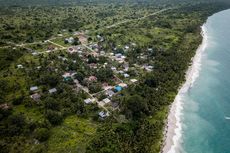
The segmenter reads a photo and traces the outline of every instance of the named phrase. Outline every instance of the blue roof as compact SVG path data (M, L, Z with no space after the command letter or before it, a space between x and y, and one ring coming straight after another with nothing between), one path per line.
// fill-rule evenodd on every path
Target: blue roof
M115 90L119 92L120 90L121 92L122 88L121 86L117 86L116 85Z

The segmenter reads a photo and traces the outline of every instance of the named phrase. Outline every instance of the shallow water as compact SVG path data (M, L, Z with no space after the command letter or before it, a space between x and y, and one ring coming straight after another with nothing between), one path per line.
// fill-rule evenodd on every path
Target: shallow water
M218 13L208 18L207 22L202 28L206 30L205 35L207 39L203 54L202 52L199 74L192 86L184 93L181 96L183 107L181 118L182 126L182 134L180 148L177 152L196 153L230 153L230 119L227 117L230 117L230 10L226 10Z

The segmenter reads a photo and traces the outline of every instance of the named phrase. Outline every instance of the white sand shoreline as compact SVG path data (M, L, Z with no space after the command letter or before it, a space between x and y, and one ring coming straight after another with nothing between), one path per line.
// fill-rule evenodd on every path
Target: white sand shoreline
M201 44L197 50L195 56L193 57L191 66L188 69L186 73L186 80L185 82L180 89L174 101L170 107L170 109L164 133L164 142L163 147L161 153L177 153L182 151L180 147L181 142L182 130L181 118L183 107L182 97L193 85L196 79L199 75L199 70L200 72L202 54L204 51L207 45L207 38L206 29L205 25L203 25L201 34L203 37L202 43Z

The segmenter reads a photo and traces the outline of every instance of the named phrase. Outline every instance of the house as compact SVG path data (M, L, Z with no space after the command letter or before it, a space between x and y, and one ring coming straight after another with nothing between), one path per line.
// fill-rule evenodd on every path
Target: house
M106 98L102 100L105 104L107 104L111 102L111 100L107 98Z
M53 88L49 90L50 95L51 94L57 92L57 89L55 88Z
M130 75L126 73L124 75L125 79L126 78L130 77Z
M17 64L17 68L23 68L23 65L19 64L18 66Z
M136 46L136 43L131 43L132 46Z
M135 79L131 79L130 81L133 83L137 82L139 80Z
M149 72L151 72L153 70L153 66L144 66L144 69Z
M120 70L121 71L117 71L119 72L117 73L124 74L124 71Z
M119 103L117 102L112 102L111 104L114 109L118 107L119 105Z
M99 111L99 116L102 118L104 118L108 116L109 116L109 115L108 111L107 113L103 111L101 111L100 113Z
M5 103L4 104L0 104L0 109L5 110L9 110L11 108L9 104Z
M72 37L71 37L67 39L68 41L68 43L72 44L74 42L74 38Z
M117 85L118 86L114 86L116 87L114 88L116 92L118 92L122 90L123 88L121 86Z
M89 64L89 66L90 68L97 69L97 64L96 63L93 63Z
M151 48L146 49L150 52L152 52L154 50Z
M38 52L33 52L32 55L34 56L38 55Z
M111 67L111 70L115 71L117 68L115 67Z
M37 66L37 69L41 69L41 66Z
M122 55L121 58L122 59L124 60L126 57L127 56Z
M34 91L38 90L38 87L36 86L32 86L34 87L30 87L30 91Z
M52 45L50 45L46 48L49 50L54 50L56 48Z
M124 48L127 50L128 48L129 50L129 46L126 45Z
M91 102L93 101L89 98L87 99L86 100L85 98L84 103L89 104L93 103Z
M39 101L41 97L41 95L37 93L34 94L30 96L34 101Z
M118 53L116 54L115 55L116 58L121 58L122 56L122 54L120 53Z
M75 50L71 47L69 47L68 50L69 52L73 52Z
M107 90L106 92L106 96L107 94L110 98L111 97L115 94L113 90Z
M93 76L90 76L88 79L90 82L97 81L97 77Z
M128 86L128 85L124 83L120 83L119 86L123 88L129 87Z
M103 55L101 56L105 55L105 51L100 51L100 55Z
M65 72L64 75L61 76L64 78L65 82L66 81L71 78L71 74L69 72Z

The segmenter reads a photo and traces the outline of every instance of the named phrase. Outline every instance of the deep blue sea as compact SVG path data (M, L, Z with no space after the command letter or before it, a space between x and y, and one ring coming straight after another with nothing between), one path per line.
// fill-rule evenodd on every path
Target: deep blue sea
M181 117L182 133L180 144L181 147L179 152L192 153L230 153L230 10L226 10L210 16L204 25L206 41L204 43L205 47L202 53L199 68L199 74L193 84L182 96L183 108Z

